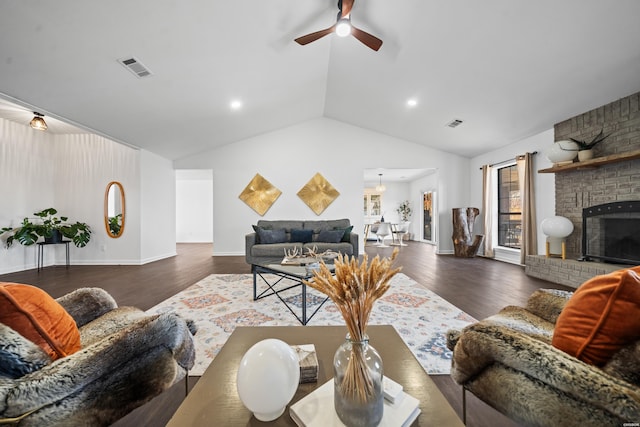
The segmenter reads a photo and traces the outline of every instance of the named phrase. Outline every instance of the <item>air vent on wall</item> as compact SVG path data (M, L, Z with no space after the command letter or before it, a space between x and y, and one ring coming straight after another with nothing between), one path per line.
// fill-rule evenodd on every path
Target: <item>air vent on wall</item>
M447 126L453 128L457 127L458 126L463 123L463 121L458 119L455 119L448 123L447 122Z
M134 74L139 78L148 77L152 75L151 71L138 60L132 57L125 59L119 59L118 61L126 68Z

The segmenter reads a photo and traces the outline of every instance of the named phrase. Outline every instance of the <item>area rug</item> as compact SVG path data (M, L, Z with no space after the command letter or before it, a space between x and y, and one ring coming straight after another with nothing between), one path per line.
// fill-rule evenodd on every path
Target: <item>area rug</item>
M253 277L249 274L213 274L147 311L149 313L175 312L186 318L194 319L198 327L196 337L196 363L189 375L200 376L212 361L236 326L296 326L301 324L277 297L273 296L253 301ZM370 320L371 325L390 324L394 327L428 374L446 374L450 373L451 353L446 347L446 330L453 328L461 328L475 321L472 317L407 276L400 273L393 277L390 288L384 296L376 302ZM329 299L309 322L309 326L344 325L344 321L334 304ZM324 299L324 295L308 287L308 309L309 316ZM290 305L300 308L300 288L296 287L281 294ZM258 277L258 290L267 288Z

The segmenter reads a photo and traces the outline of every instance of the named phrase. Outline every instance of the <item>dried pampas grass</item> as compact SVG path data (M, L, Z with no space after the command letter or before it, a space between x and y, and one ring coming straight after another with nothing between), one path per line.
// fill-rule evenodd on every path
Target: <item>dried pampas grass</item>
M384 295L389 288L391 278L400 271L402 267L392 268L394 262L398 254L397 247L390 258L381 258L377 256L369 263L368 257L365 253L361 264L356 257L350 257L339 254L335 262L335 273L331 272L323 262L320 269L314 272L313 280L305 281L305 284L329 296L341 313L344 319L352 342L361 342L366 340L366 329L375 301ZM341 385L343 394L359 401L365 401L373 392L373 384L363 358L361 351L362 346L352 346L352 356L347 367L345 378Z

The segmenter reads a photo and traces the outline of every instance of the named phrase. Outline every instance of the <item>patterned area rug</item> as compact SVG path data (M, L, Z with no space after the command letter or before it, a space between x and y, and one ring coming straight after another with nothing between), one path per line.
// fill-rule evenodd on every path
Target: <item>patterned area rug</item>
M150 309L147 313L177 312L183 317L193 319L199 328L196 336L196 363L189 375L200 376L212 361L236 326L296 326L301 324L275 295L253 302L253 279L251 274L214 274ZM369 324L388 324L393 325L428 374L446 374L450 373L451 353L446 347L446 331L451 328L461 328L475 321L475 319L405 275L400 273L393 277L390 288L384 296L375 303ZM312 326L343 325L344 321L334 304L329 299L307 324ZM309 316L324 299L324 295L307 286ZM294 307L301 307L300 287L282 293L283 298ZM258 293L267 286L258 279Z

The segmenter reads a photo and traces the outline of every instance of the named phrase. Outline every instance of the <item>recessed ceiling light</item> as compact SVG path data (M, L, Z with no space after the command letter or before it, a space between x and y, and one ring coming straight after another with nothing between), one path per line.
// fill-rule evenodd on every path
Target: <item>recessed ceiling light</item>
M416 99L414 98L412 98L407 100L407 106L409 107L413 107L417 106L418 103Z
M241 108L242 106L242 102L239 100L233 100L230 105L231 109L233 110L237 110Z

